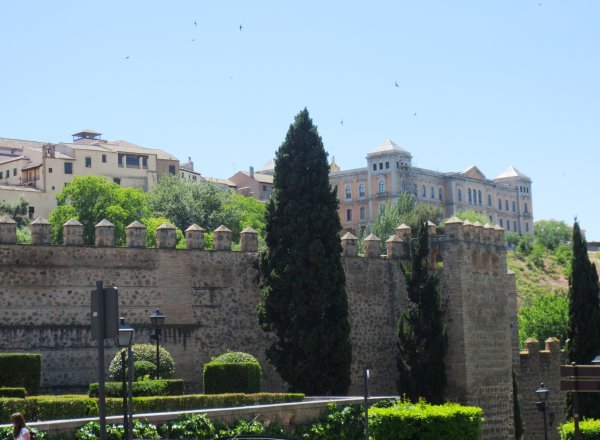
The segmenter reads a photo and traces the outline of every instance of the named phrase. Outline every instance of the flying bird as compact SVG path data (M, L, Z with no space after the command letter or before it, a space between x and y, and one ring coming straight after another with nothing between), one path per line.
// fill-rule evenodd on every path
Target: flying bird
M343 122L343 118L340 122L340 123L343 127L344 120Z
M399 86L396 80L395 84L395 88L396 86L398 89Z
M239 27L240 33L242 31L243 27L240 23Z
M414 116L418 115L417 114L416 111L413 115Z
M197 22L195 20L194 22L194 26L197 26Z
M127 60L131 58L128 56L125 57L126 61Z

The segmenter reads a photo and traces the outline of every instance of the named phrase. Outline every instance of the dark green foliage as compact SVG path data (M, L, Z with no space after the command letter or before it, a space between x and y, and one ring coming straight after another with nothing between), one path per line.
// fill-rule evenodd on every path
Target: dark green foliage
M562 347L566 343L568 328L568 315L569 301L567 297L556 293L549 292L547 293L534 295L531 300L531 304L521 307L518 313L519 329L519 337L522 348L526 339L531 337L536 339L543 345L545 340L550 337L554 337L559 338Z
M0 428L0 440L14 440L13 435L13 430L12 425L8 427ZM27 429L34 435L36 440L44 440L48 439L48 435L46 433L41 431L36 428L27 426Z
M438 406L431 405L421 402L414 404L407 402L401 402L397 406L389 408L372 408L369 412L369 424L372 437L379 440L410 440L414 439L425 440L479 440L481 436L482 410L476 407L469 407L450 403Z
M522 438L524 431L523 420L521 415L520 404L518 398L518 386L515 373L514 367L513 365L512 372L513 396L513 412L515 435L515 440L519 440Z
M297 115L276 155L273 193L267 207L266 241L268 248L262 255L260 267L263 303L259 308L259 320L263 330L275 333L276 340L267 351L267 357L280 375L289 385L291 390L314 394L346 394L350 383L351 348L347 298L345 288L345 276L341 262L341 242L338 234L341 229L336 191L329 183L329 166L321 138L306 109Z
M158 432L156 427L145 420L134 419L133 424L133 438L154 439L160 439ZM75 440L97 440L100 436L100 426L98 422L90 422L78 429L75 433ZM106 435L106 440L122 440L124 430L122 425L117 425L107 424Z
M158 431L162 438L177 439L211 439L215 437L216 430L211 420L204 414L191 414L187 415L183 415L164 424L158 425Z
M337 407L334 403L330 403L326 413L321 416L319 420L307 429L301 438L309 440L360 440L364 439L364 411L361 405L352 405L341 408Z
M260 391L261 372L261 368L258 362L247 362L227 363L214 360L204 365L203 374L204 390L206 394L237 393L256 393Z
M184 389L184 381L180 379L172 379L162 380L153 380L137 381L132 383L132 396L168 396L183 395ZM106 397L121 397L122 386L122 382L106 382L105 385ZM98 383L93 383L89 385L89 397L98 397Z
M37 396L25 398L0 398L0 420L10 420L11 415L16 412L21 412L26 420L51 420L73 418L83 418L98 414L97 402L89 397L80 395L66 395L64 396Z
M22 387L0 387L0 397L6 397L25 398L27 394L26 388Z
M138 361L146 361L155 364L156 362L156 345L147 343L149 344L136 344L132 345L134 363ZM160 375L161 379L166 379L171 378L174 372L174 362L170 353L162 346L160 346ZM127 365L127 349L124 348L117 352L113 358L109 366L109 375L114 380L122 380L122 368L121 351L125 351L125 361Z
M549 250L554 250L559 244L568 242L571 236L572 232L571 228L563 221L558 221L550 219L552 220L540 220L534 223L534 233L536 242L539 243Z
M580 440L600 440L600 420L589 419L580 421ZM561 440L575 440L574 429L574 423L575 422L571 421L564 424L560 425L559 430Z
M0 202L0 216L4 215L8 215L16 222L17 230L25 227L30 223L28 215L28 210L29 202L22 198L16 202L6 202L4 201Z
M590 262L587 250L587 244L581 233L579 225L576 220L573 227L573 244L572 271L569 280L569 314L568 337L569 341L566 347L567 363L588 364L600 353L600 310L598 276L595 265ZM578 397L581 418L600 418L600 393L580 393ZM571 393L567 393L567 414L572 416Z
M402 311L398 325L398 343L399 353L397 361L399 373L398 385L399 395L405 395L414 402L422 398L433 403L442 403L446 381L445 364L444 360L448 344L441 303L439 281L436 273L430 273L428 268L429 240L427 225L424 221L419 227L417 240L411 243L411 257L406 267L401 266L405 277L408 300L406 309Z
M156 377L156 367L155 363L150 362L142 360L140 361L134 361L134 380L136 381L141 380L147 378Z
M41 377L41 355L37 354L2 353L0 356L0 386L5 387L24 387L29 395L33 395L37 394L40 385Z

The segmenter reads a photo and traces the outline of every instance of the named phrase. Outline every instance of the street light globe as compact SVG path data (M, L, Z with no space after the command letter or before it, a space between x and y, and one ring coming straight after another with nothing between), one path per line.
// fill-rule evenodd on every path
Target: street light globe
M540 387L537 388L535 392L541 402L546 402L548 398L550 391L549 389L545 387L543 383L542 384L541 382Z
M118 335L116 339L117 345L120 347L128 347L132 342L134 330L129 324L125 323L124 318L120 317L119 324Z
M164 325L165 315L158 310L160 309L156 309L150 316L152 327L160 329Z

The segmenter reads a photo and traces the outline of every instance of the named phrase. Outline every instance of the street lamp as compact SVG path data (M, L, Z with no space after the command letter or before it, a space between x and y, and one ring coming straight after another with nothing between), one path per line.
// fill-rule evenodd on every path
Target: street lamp
M543 383L542 382L535 392L539 400L536 404L537 407L540 412L543 412L544 436L544 440L548 440L547 432L546 413L546 402L548 398L550 391L549 389L545 387Z
M151 335L151 340L156 340L156 379L160 379L160 367L159 338L163 325L164 325L165 315L160 312L158 308L157 310L150 315L151 324L154 329L154 334Z
M367 367L363 371L364 391L364 395L365 417L364 421L365 425L365 440L369 440L369 435L368 412L368 407L369 387L368 389L370 375L370 371Z
M130 427L132 420L132 418L128 409L128 391L127 384L129 381L129 389L131 389L132 368L126 368L126 358L124 348L127 348L127 355L130 366L132 363L132 357L131 346L134 330L129 324L125 323L124 318L120 317L119 324L118 335L116 339L117 345L122 348L121 353L122 381L123 416L124 435L123 439L131 439L130 433L131 433ZM126 370L128 374L126 378Z

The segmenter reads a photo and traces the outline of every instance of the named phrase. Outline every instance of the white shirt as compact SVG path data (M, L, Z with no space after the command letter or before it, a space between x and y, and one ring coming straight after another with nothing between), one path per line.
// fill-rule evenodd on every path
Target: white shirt
M30 432L29 431L26 427L23 427L20 432L19 435L15 440L25 440L25 434Z

